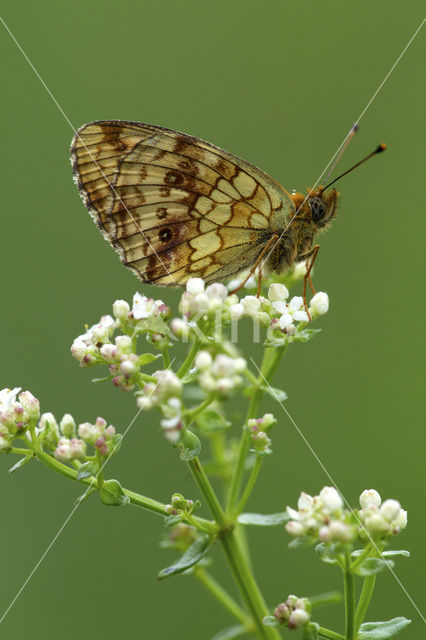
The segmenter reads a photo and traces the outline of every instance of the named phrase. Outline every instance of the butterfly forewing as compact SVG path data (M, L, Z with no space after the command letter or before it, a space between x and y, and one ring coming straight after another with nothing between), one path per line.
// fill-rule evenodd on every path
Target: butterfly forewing
M183 285L190 277L199 276L207 282L222 280L252 266L261 252L271 234L271 220L276 216L286 215L292 204L287 192L269 176L252 165L208 143L175 131L135 122L115 121L100 121L83 126L75 135L71 149L75 178L86 205L101 231L118 252L123 263L135 272L143 281L166 285Z

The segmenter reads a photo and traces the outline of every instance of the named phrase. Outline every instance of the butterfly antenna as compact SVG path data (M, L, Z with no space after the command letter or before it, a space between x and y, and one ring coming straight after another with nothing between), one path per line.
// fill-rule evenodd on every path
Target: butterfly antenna
M327 185L323 187L323 190L327 189L338 180L352 171L375 155L382 152L386 149L386 144L382 143L371 153L360 161L358 162L349 169L341 174L331 182Z
M359 130L359 126L356 122L351 129L347 137L331 167L329 171L323 181L323 184L325 184L334 170L336 166L341 158L347 147L357 131Z

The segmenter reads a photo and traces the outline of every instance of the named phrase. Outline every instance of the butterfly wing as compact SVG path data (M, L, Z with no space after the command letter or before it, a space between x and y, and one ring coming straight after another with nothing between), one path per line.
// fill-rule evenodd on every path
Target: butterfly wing
M136 122L116 121L100 121L84 125L74 136L71 149L75 180L85 203L101 232L117 251L123 263L143 281L163 285L183 285L191 277L201 277L207 282L226 279L253 265L272 233L270 223L272 218L285 214L294 206L287 192L269 176L252 165L213 145L176 131Z

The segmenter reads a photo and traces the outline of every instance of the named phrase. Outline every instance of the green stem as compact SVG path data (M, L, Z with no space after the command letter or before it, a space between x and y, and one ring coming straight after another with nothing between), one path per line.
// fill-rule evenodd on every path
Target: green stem
M269 382L286 350L286 346L275 349L267 348L265 349L262 363L256 386L251 398L245 422L246 424L250 418L255 418L258 412L260 402L264 393L263 385L265 384L265 379ZM238 498L243 477L246 458L250 443L250 434L244 427L243 430L233 474L230 485L226 510L228 515L233 514Z
M372 543L371 543L366 546L366 547L362 553L358 556L356 556L355 560L352 562L351 567L352 572L354 572L357 567L361 565L364 560L369 556L371 552L374 547Z
M329 640L345 640L345 637L340 634L325 628L321 627L320 627L318 631L319 637L328 639Z
M9 453L20 455L29 456L27 455L31 454L35 455L32 449L30 448L24 448L12 447L9 451Z
M345 606L345 636L346 640L354 640L354 624L355 602L355 593L354 576L351 570L351 563L350 554L346 552L345 559L344 582Z
M364 620L372 595L375 587L376 575L372 575L365 578L361 592L355 616L355 635L357 635L360 627Z
M191 348L186 358L177 373L179 378L183 378L190 368L197 353L201 347L201 341L195 340L191 347Z
M44 465L66 477L79 483L91 487L96 490L99 490L98 480L93 477L88 477L80 479L77 478L77 471L63 464L44 452L38 452L37 457ZM169 515L166 509L166 505L157 501L127 489L123 488L124 493L129 497L131 503L154 513L164 516ZM202 531L208 531L213 534L217 529L216 524L207 519L194 516L191 516L191 525Z
M225 515L213 489L207 476L197 456L188 461L188 465L195 480L215 520L221 529L225 529L228 525Z
M198 566L194 571L194 575L218 601L240 622L248 629L247 624L250 621L247 613L209 573L202 567Z
M166 369L170 368L171 364L170 355L167 347L165 347L161 349L164 367Z
M259 638L266 640L277 640L281 637L278 631L271 627L265 627L262 622L263 618L269 613L258 586L253 576L235 535L234 527L230 525L211 485L198 458L194 458L188 461L188 465L199 488L210 510L220 529L219 538L222 544L233 575L253 619Z
M207 407L214 401L215 395L212 393L205 398L203 402L193 409L188 411L186 415L187 422L189 427L196 417Z
M236 508L235 512L235 516L238 517L243 510L250 496L256 482L263 460L263 458L259 456L256 456L255 462L253 467L248 481L245 488L242 496Z

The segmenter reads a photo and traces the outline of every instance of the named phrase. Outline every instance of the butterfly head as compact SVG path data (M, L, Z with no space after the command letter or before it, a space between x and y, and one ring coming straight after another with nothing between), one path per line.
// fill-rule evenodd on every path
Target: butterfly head
M308 208L311 221L314 226L318 230L325 228L332 221L336 214L337 210L337 202L339 194L336 189L332 189L331 191L326 193L323 187L319 187L308 191L308 196L306 202Z

